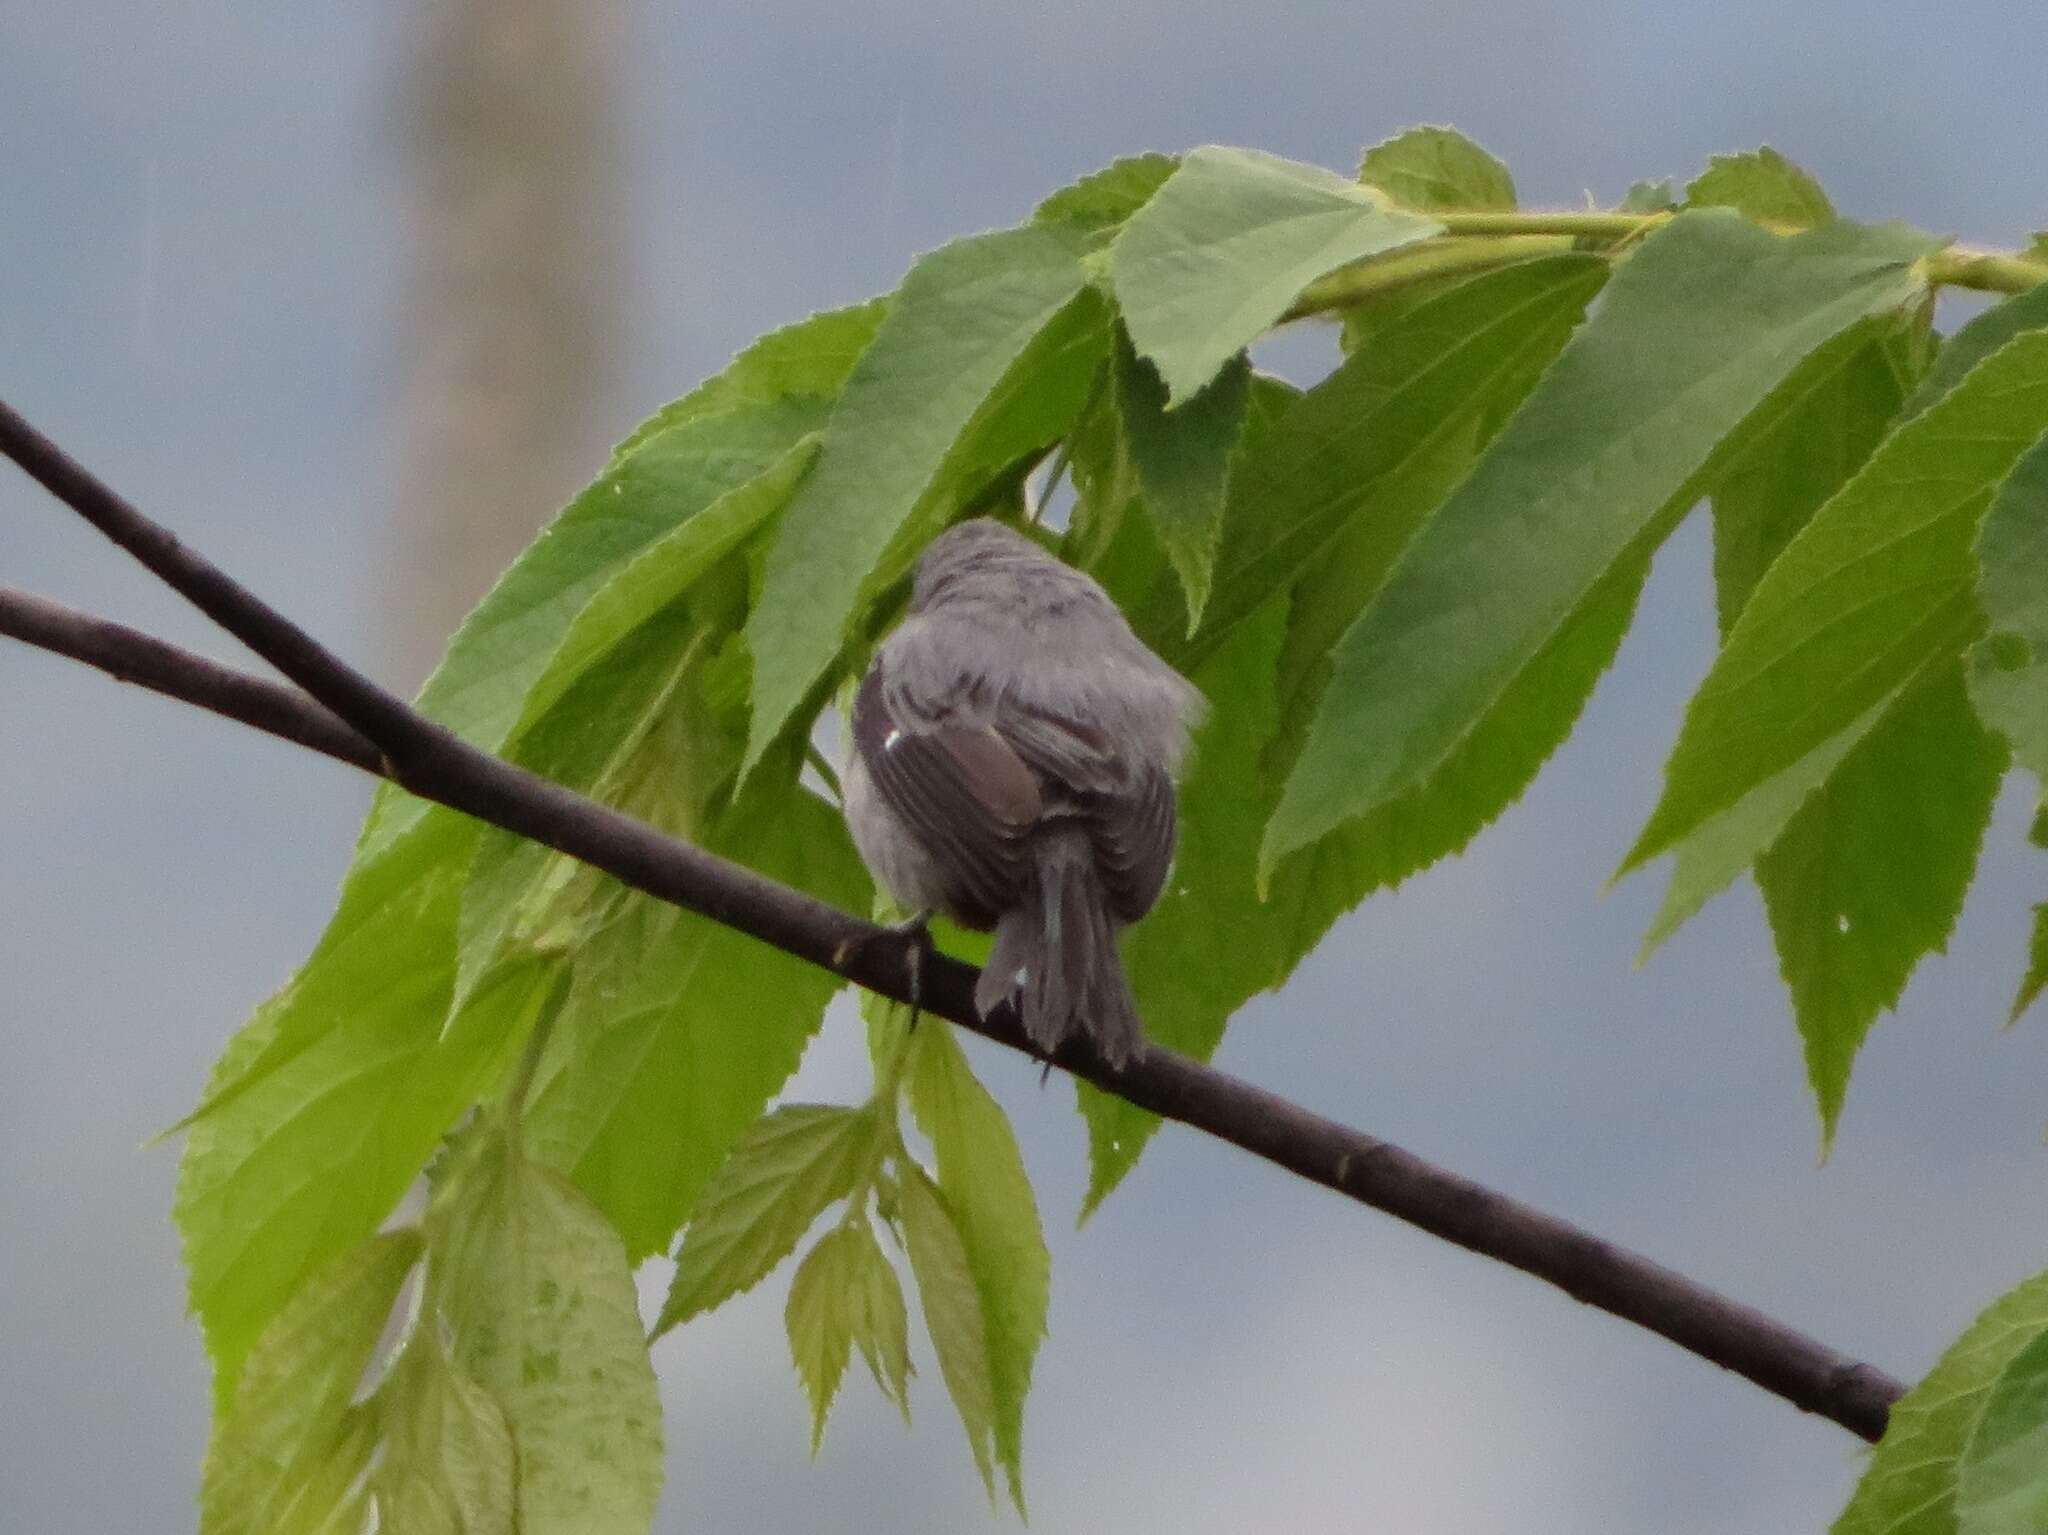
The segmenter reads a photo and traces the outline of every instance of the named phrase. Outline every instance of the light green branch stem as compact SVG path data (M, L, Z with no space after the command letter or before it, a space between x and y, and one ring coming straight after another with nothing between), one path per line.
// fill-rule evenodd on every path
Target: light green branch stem
M1670 213L1574 212L1439 213L1432 215L1445 229L1445 235L1341 267L1310 284L1283 318L1283 323L1343 309L1371 297L1443 275L1473 273L1587 243L1613 257L1674 216ZM1926 259L1923 269L1929 284L2008 294L2022 293L2048 280L2048 261L1953 245ZM1788 226L1765 225L1781 235L1796 232Z

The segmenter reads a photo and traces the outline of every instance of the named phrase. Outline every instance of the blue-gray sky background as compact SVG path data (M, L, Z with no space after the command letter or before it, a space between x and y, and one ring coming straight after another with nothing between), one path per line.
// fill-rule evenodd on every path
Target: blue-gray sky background
M892 286L917 251L1022 216L1042 193L1123 153L1228 141L1349 169L1361 147L1416 121L1452 121L1508 159L1527 204L1572 205L1769 140L1818 174L1842 210L2009 245L2046 222L2048 14L2026 6L1662 5L1313 4L740 5L630 7L616 29L624 327L586 459L764 329ZM1928 964L1864 1052L1833 1162L1822 1169L1795 1038L1753 891L1720 899L1640 972L1630 966L1662 876L1599 892L1650 805L1684 697L1712 654L1704 528L1695 520L1660 558L1633 634L1578 731L1521 805L1468 852L1344 922L1284 994L1248 1008L1221 1054L1229 1068L1648 1252L1905 1376L1918 1375L1986 1299L2048 1263L2048 1018L1999 1034L2044 865L2022 842L2032 785L2009 784L1950 957ZM1054 1246L1054 1305L1026 1427L1035 1530L1821 1530L1857 1474L1855 1441L1635 1330L1199 1138L1171 1128L1095 1222L1071 1229L1085 1170L1069 1092L1012 1056L975 1054L1018 1122ZM407 199L400 99L417 18L405 8L70 2L0 12L0 393L197 545L347 654L384 666L397 545ZM0 1528L55 1532L184 1527L203 1445L207 1380L168 1220L174 1152L137 1145L188 1107L225 1035L300 959L326 916L367 791L347 770L15 648L0 653ZM786 1275L659 1347L671 1458L663 1531L1015 1528L988 1510L928 1357L910 1433L854 1379L815 1465L779 1325ZM0 476L0 576L226 655L231 649L11 472ZM856 1027L836 1011L802 1072L804 1092L849 1097L865 1084Z

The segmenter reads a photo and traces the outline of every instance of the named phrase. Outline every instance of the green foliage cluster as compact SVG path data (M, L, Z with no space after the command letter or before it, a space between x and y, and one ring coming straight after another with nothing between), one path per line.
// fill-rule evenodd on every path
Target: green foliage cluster
M1153 1039L1206 1058L1243 1002L1280 984L1342 913L1467 843L1514 802L1569 731L1629 626L1651 556L1695 505L1711 506L1722 651L1689 707L1659 801L1622 870L1673 857L1653 945L1745 870L1762 888L1827 1140L1864 1034L1954 925L2009 754L2040 776L2048 761L2048 284L2048 266L1955 252L1916 231L1840 220L1813 179L1773 151L1720 158L1682 194L1646 182L1610 212L1520 213L1507 169L1451 130L1427 128L1369 150L1356 179L1238 149L1129 159L1052 196L1020 227L962 239L919 260L895 294L774 332L635 432L467 620L421 703L466 739L848 909L875 903L810 742L895 616L916 551L945 524L979 511L1036 522L1062 474L1075 493L1057 550L1094 574L1211 703L1182 795L1184 838L1170 888L1125 955ZM1015 1139L946 1028L868 1007L876 1088L866 1104L772 1107L835 990L832 978L519 840L388 789L375 802L329 929L301 971L233 1038L190 1122L176 1213L216 1375L217 1419L202 1501L205 1530L353 1531L374 1502L386 1529L643 1530L660 1484L658 1413L631 1267L673 1249L677 1270L655 1336L759 1282L838 1208L796 1267L787 1328L817 1437L854 1352L907 1414L912 1366L905 1270L978 1470L1022 1507L1023 1405L1048 1303L1047 1251ZM2039 1279L1998 1304L1903 1407L1841 1529L2036 1529L2048 1408L2048 1295ZM1246 350L1277 323L1341 317L1346 358L1306 391L1255 370ZM1157 1122L1084 1085L1093 1208L1132 1168ZM2016 292L1945 342L1932 331L1932 296L1948 280ZM2048 982L2048 905L2015 1012ZM393 1210L431 1163L425 1213L394 1226Z

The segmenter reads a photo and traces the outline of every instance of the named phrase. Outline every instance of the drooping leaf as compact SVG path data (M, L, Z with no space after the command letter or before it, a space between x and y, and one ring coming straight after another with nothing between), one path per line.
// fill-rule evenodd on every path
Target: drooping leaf
M2048 333L2018 337L1966 378L1943 400L1897 427L1850 482L1819 511L1763 577L1692 703L1669 765L1662 799L1622 871L1695 838L1748 849L1728 877L1761 850L1908 683L1962 650L1982 625L1973 588L1972 548L1985 507L2021 455L2048 427Z
M1420 126L1405 131L1365 151L1358 174L1358 181L1377 187L1402 206L1419 211L1513 211L1517 205L1515 186L1506 166L1467 137L1448 127Z
M821 312L761 336L734 357L725 369L644 421L614 450L614 459L622 459L650 437L688 421L726 411L771 405L789 396L828 401L836 396L880 325L892 300L881 297L839 309Z
M865 1220L852 1227L855 1232L852 1283L853 1338L882 1394L897 1404L907 1424L909 1420L908 1383L912 1371L908 1354L908 1317L900 1281Z
M2039 1334L2018 1352L1999 1373L1957 1465L1955 1504L1958 1535L2036 1535L2048 1526L2048 1333Z
M1206 146L1190 152L1156 194L1126 223L1111 248L1110 278L1133 344L1158 370L1173 405L1192 397L1233 357L1277 321L1307 283L1338 265L1442 232L1435 222L1385 207L1375 193L1322 169L1245 150Z
M450 1362L437 1325L416 1328L399 1363L375 1399L384 1450L370 1481L381 1529L413 1535L516 1535L515 1452L510 1428L494 1397Z
M205 1327L220 1406L232 1398L242 1356L310 1272L375 1230L416 1175L444 1131L506 1060L509 998L484 997L460 1029L443 1035L454 975L455 927L464 866L477 824L440 810L407 839L360 866L318 951L292 984L260 1012L221 1061L211 1108L188 1132L174 1211L183 1238L192 1306Z
M824 453L785 513L766 563L761 598L747 632L754 663L754 714L748 761L758 759L838 651L858 601L901 532L933 493L949 455L1033 341L1073 302L1085 284L1078 234L1059 226L1036 224L956 242L918 261L849 378L830 417ZM1008 379L1024 408L1040 409L1036 380Z
M1941 348L1932 365L1910 397L1903 413L1914 416L1951 391L1969 371L2022 332L2048 327L2048 283L1989 307L1958 330Z
M1976 648L1970 673L1970 695L1986 723L2009 739L2018 762L2048 784L2048 434L2021 456L1992 499L1977 545L1977 592L1989 629Z
M1650 236L1610 283L1602 305L1406 552L1385 586L1340 643L1321 709L1267 832L1261 863L1269 872L1283 856L1427 780L1618 561L1636 557L1690 500L1689 484L1718 444L1814 350L1862 317L1901 305L1921 290L1910 264L1930 243L1897 230L1836 225L1788 240L1772 236L1730 214L1711 211L1682 214Z
M1568 254L1532 260L1466 279L1392 322L1363 350L1302 396L1255 449L1248 442L1230 486L1214 594L1191 659L1199 657L1272 596L1327 565L1332 546L1343 536L1363 544L1345 564L1359 573L1346 624L1380 582L1424 519L1469 469L1473 458L1552 361L1606 278L1607 264L1596 256Z
M983 1309L993 1413L993 1443L996 1463L1004 1469L1013 1502L1023 1511L1021 1472L1023 1407L1049 1304L1049 1262L1031 1186L1007 1118L972 1073L948 1027L928 1023L914 1041L906 1075L913 1110L936 1155L939 1186L962 1241Z
M1969 885L2005 764L2005 750L1982 727L1970 708L1959 667L1950 663L1907 690L1798 811L1755 869L1796 1016L1821 1119L1823 1150L1832 1142L1856 1053L1879 1013L1895 1005L1920 958L1945 948Z
M900 1208L905 1247L919 1291L921 1307L945 1384L962 1423L973 1457L992 1501L995 1496L995 1399L985 1311L964 1239L939 1189L919 1167L907 1165L900 1186Z
M1233 360L1193 398L1169 413L1163 384L1152 366L1135 355L1126 338L1119 337L1114 385L1123 433L1145 507L1185 589L1190 631L1197 623L1209 593L1231 467L1243 433L1252 369L1242 356Z
M642 1533L651 1523L663 1469L658 1395L642 1334L630 1266L619 1238L602 1214L565 1178L521 1153L512 1136L493 1124L437 1203L432 1301L449 1335L452 1366L487 1392L504 1414L516 1450L518 1527L523 1535L565 1535L596 1530Z
M538 1156L567 1171L612 1220L635 1259L665 1247L733 1146L792 1072L839 984L833 976L716 923L637 896L576 974L528 1120ZM766 874L846 909L864 910L871 898L869 881L836 811L799 786L762 781L736 808L714 845Z
M856 1227L841 1225L826 1233L801 1263L794 1276L785 1311L785 1323L794 1362L812 1410L811 1453L815 1455L822 1442L826 1418L850 1358L857 1307L863 1303L855 1284L860 1259Z
M786 1104L759 1119L742 1137L698 1199L678 1255L675 1275L654 1331L655 1337L753 1286L783 1260L826 1207L849 1194L876 1132L873 1114L850 1107Z
M325 1262L269 1324L248 1356L234 1405L217 1417L202 1476L200 1528L204 1535L273 1535L278 1530L313 1530L343 1499L368 1461L375 1441L362 1414L352 1411L349 1400L372 1357L403 1282L421 1254L418 1233L407 1230L366 1238Z
M2048 903L2037 903L2033 909L2034 920L2030 944L2028 966L2008 1015L2008 1026L2016 1023L2048 986Z
M1835 215L1831 204L1815 178L1767 144L1755 152L1712 156L1707 170L1686 187L1687 204L1693 208L1729 206L1756 220L1795 229L1809 229L1829 222Z
M1943 1356L1931 1372L1891 1408L1889 1424L1847 1506L1831 1528L1831 1535L1957 1535L1956 1468L1998 1377L2020 1352L2048 1331L2048 1273L2027 1280L1988 1307Z
M1145 205L1180 163L1177 156L1149 153L1121 159L1050 195L1033 212L1034 221L1069 225L1097 235L1114 229Z

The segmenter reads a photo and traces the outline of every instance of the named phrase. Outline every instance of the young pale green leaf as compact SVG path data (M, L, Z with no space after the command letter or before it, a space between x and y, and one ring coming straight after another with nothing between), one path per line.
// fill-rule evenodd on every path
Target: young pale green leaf
M218 1414L207 1452L200 1495L202 1535L270 1535L282 1529L313 1529L343 1498L369 1459L374 1441L360 1415L351 1413L350 1399L375 1350L402 1285L421 1253L419 1234L409 1229L363 1239L321 1266L267 1327L248 1357L234 1405Z
M2039 903L2032 908L2034 918L2027 969L2008 1014L2008 1026L2014 1025L2048 987L2048 903Z
M2024 1349L2048 1332L2048 1273L2027 1280L1988 1307L1943 1356L1931 1372L1892 1407L1888 1427L1844 1511L1831 1527L1831 1535L1957 1535L1956 1481L1958 1464L2001 1373Z
M485 1390L502 1410L517 1454L517 1528L525 1535L645 1532L650 1526L662 1478L660 1405L637 1311L637 1298L625 1250L603 1215L567 1180L523 1154L503 1126L492 1124L472 1159L442 1191L435 1210L433 1308L449 1331L452 1366Z
M892 301L883 297L818 314L761 336L738 354L725 369L641 423L613 452L618 461L653 436L685 422L727 411L772 405L789 396L828 401L836 397L861 354L872 341Z
M1796 229L1808 229L1827 223L1835 217L1831 203L1812 176L1768 145L1754 152L1710 157L1709 168L1686 187L1687 205L1694 207L1733 207L1751 219Z
M2048 427L2048 333L2030 333L2009 343L1936 404L1897 428L1849 483L1821 509L1766 572L1691 705L1668 767L1663 798L1622 867L1622 873L1699 835L1726 840L1727 829L1755 823L1758 852L1901 690L1930 667L1958 654L1982 625L1973 588L1972 546L1986 506L2021 455Z
M1115 366L1115 392L1123 435L1146 511L1183 585L1191 633L1208 597L1232 463L1243 435L1252 369L1240 354L1191 400L1169 413L1163 384L1152 366L1138 357L1120 333Z
M2018 762L2048 784L2048 434L2024 453L1999 489L1985 518L1977 549L1977 595L1987 618L1988 634L1975 650L1970 676L1970 694L1985 722L2009 739Z
M498 751L524 715L528 692L543 675L574 618L620 567L648 545L771 468L825 421L829 402L813 396L793 396L689 419L645 439L611 465L561 513L500 579L462 626L418 699L421 710L484 750ZM373 856L408 831L425 812L424 801L387 789L374 802L357 857Z
M1331 551L1341 536L1357 546L1341 564L1356 575L1357 598L1339 597L1347 626L1431 511L1468 471L1479 447L1490 439L1556 356L1607 277L1607 263L1594 255L1566 254L1527 261L1467 279L1391 321L1372 342L1300 398L1256 446L1248 441L1231 483L1216 567L1216 589L1195 646L1175 653L1195 661L1276 593L1329 567Z
M1276 323L1308 282L1343 263L1441 233L1433 221L1386 207L1373 192L1325 170L1246 150L1207 146L1191 152L1154 196L1129 219L1111 247L1110 279L1136 351L1155 365L1175 406L1197 394L1226 363Z
M858 600L901 532L932 491L950 454L1033 340L1072 303L1086 283L1076 231L1041 224L960 240L917 262L868 348L855 365L831 415L824 453L785 513L767 559L761 597L747 631L755 664L754 718L748 761L758 758L838 652ZM1013 380L1015 394L1032 395L1032 381Z
M814 1456L821 1445L826 1419L850 1358L858 1309L865 1304L860 1289L860 1237L872 1247L873 1239L864 1228L841 1225L826 1233L800 1264L794 1276L784 1315L793 1360L812 1409L811 1451Z
M488 1392L457 1370L448 1358L437 1325L416 1327L397 1366L376 1395L377 1420L383 1437L383 1453L370 1479L381 1530L453 1535L516 1535L516 1462L511 1430L501 1409Z
M900 1185L900 1214L906 1250L919 1291L921 1307L944 1381L962 1423L975 1463L992 1501L996 1495L994 1476L995 1406L993 1376L985 1311L963 1236L940 1191L922 1169L906 1162Z
M1474 142L1450 127L1419 125L1364 151L1357 180L1379 188L1397 203L1417 211L1513 211L1517 205L1515 186L1506 166Z
M995 1459L1005 1472L1012 1500L1023 1511L1021 1468L1023 1410L1034 1358L1044 1331L1049 1299L1049 1262L1031 1186L1006 1115L973 1075L949 1027L930 1022L918 1032L907 1071L910 1098L919 1126L932 1142L937 1161L939 1185L965 1247L985 1318L989 1380L993 1398Z
M1066 224L1096 235L1114 230L1146 204L1179 165L1178 156L1148 153L1121 159L1044 199L1033 212L1034 222Z
M2048 1333L2042 1333L2021 1349L1999 1373L1956 1467L1955 1513L1958 1535L2037 1535L2048 1526Z
M872 1229L864 1219L851 1228L855 1234L852 1282L853 1338L883 1395L898 1405L905 1422L909 1423L908 1383L912 1371L908 1354L908 1316L900 1280L874 1237Z
M1915 415L1950 392L1968 372L2022 332L2048 327L2048 283L1994 305L1972 319L1947 340L1905 406L1905 415Z
M537 1155L571 1175L616 1225L634 1259L664 1249L732 1148L793 1070L838 984L834 977L711 921L635 896L624 913L582 955L527 1118ZM764 774L722 826L713 847L847 910L865 910L872 897L868 878L835 810L798 785L768 783Z
M753 1286L784 1259L827 1206L849 1195L877 1131L873 1113L851 1107L790 1104L763 1116L744 1134L698 1198L677 1257L676 1273L652 1335L658 1336Z
M1408 548L1386 584L1340 643L1318 716L1267 832L1261 863L1269 873L1283 856L1428 780L1620 559L1637 557L1685 505L1689 486L1716 446L1814 350L1865 316L1899 306L1923 290L1912 264L1932 243L1899 230L1840 225L1782 240L1728 212L1684 213L1650 236L1610 283L1603 302L1465 479Z
M1895 1005L1920 958L1944 948L1964 901L2007 757L2001 744L1984 730L1968 704L1960 668L1948 663L1905 692L1799 810L1755 868L1803 1043L1807 1068L1821 1117L1823 1152L1833 1141L1855 1055L1879 1013Z
M206 1329L219 1404L230 1400L244 1353L311 1270L374 1231L418 1172L440 1137L505 1060L507 1017L497 997L485 998L463 1029L443 1036L454 976L455 928L463 867L476 840L476 822L439 810L410 837L358 866L320 948L295 980L254 1018L221 1060L206 1110L189 1129L174 1211L184 1242L192 1306Z

